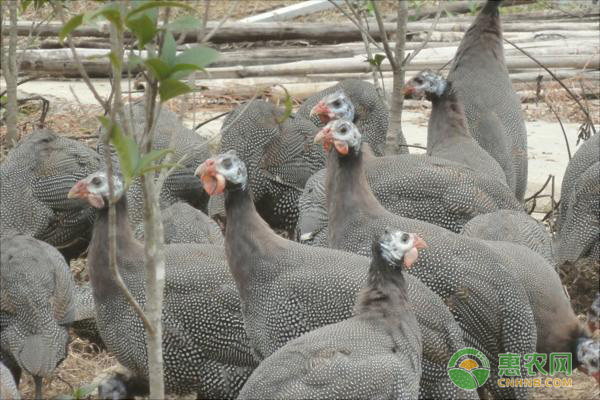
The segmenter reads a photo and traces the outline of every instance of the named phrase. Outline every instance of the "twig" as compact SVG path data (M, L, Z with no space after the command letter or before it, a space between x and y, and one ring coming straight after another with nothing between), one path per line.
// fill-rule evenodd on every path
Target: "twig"
M67 38L67 41L75 62L78 71L81 77L84 81L89 90L90 90L97 101L103 108L106 114L110 112L110 108L109 103L102 99L102 98L96 90L89 77L85 69L73 44L72 36L69 34ZM61 4L51 3L55 11L59 16L64 25L67 23Z
M420 46L411 53L409 55L405 60L404 65L408 65L416 56L428 43L430 39L432 34L436 27L439 21L441 14L443 1L439 1L434 21L428 31L425 39L420 45Z
M583 106L579 100L573 93L554 73L526 51L508 39L504 38L504 42L505 41L514 47L525 55L537 64L547 72L566 90L569 95L578 105L582 111L585 115L595 135L596 131L593 122L589 113Z
M385 52L391 67L393 71L396 71L397 66L397 62L401 62L395 59L394 54L391 49L389 43L383 20L379 11L376 0L371 3L373 6L373 10L376 18L377 24L381 34L381 37L384 49ZM398 40L398 38L395 39Z
M195 126L193 130L195 131L206 124L222 117L229 114L232 111L228 111L215 116L210 118L202 122Z
M548 100L547 95L544 96L544 101L548 106L552 113L554 114L558 121L562 131L569 159L570 161L572 157L572 156L568 139L564 126L558 114L550 104Z
M417 148L424 150L427 150L427 148L422 146L416 145L403 144L399 144L398 147L402 147Z
M548 175L548 178L540 189L532 195L524 200L526 202L527 202L537 197L546 187L550 181L553 175Z
M238 4L239 0L234 0L227 11L223 17L215 27L204 37L202 39L201 43L203 44L209 41L210 39L223 25L234 11Z
M353 17L349 14L339 5L334 1L330 0L329 0L332 5L336 8L347 18L363 33L364 33L369 40L377 49L382 50L383 50L378 44L376 40L371 36L369 32L364 29L357 21L355 21ZM372 2L375 6L376 1Z

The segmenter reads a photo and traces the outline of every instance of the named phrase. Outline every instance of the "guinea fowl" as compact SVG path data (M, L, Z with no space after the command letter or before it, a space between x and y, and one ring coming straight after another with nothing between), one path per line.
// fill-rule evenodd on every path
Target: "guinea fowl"
M20 394L18 391L17 386L13 377L10 370L0 361L0 399L7 400L20 400Z
M193 243L223 245L224 241L223 235L220 228L215 221L199 210L184 202L178 202L161 211L165 244L178 243ZM134 232L136 239L144 241L144 224L140 223L136 228Z
M595 134L581 145L567 165L561 186L561 195L559 213L556 223L556 230L560 233L563 221L568 213L571 191L576 184L578 179L587 169L600 160L600 134Z
M561 225L558 237L557 261L560 266L566 262L575 263L579 258L588 257L600 261L600 162L599 160L577 177L565 200L568 204L568 208L561 215ZM563 195L561 195L561 203L563 200Z
M464 36L455 55L448 77L463 104L470 131L475 139L498 163L504 171L510 188L514 190L518 200L523 201L526 190L528 165L527 152L527 135L519 98L512 87L504 57L502 28L498 8L500 1L488 0Z
M424 97L432 103L431 115L428 124L427 147L427 154L450 160L467 166L482 173L488 174L501 182L506 183L506 175L496 160L481 147L469 132L462 104L458 99L452 83L429 69L421 72L405 84L404 89L405 93L417 97Z
M0 237L0 306L1 332L0 345L3 361L9 363L18 383L21 369L32 375L35 383L35 399L42 399L42 378L50 375L55 368L67 356L68 326L76 320L93 317L93 307L84 308L85 301L79 297L84 295L75 284L69 268L61 254L51 245L28 236L8 234Z
M556 263L553 249L552 240L544 225L524 212L520 211L501 210L485 214L479 215L470 220L464 227L461 234L469 237L495 241L506 241L525 246L542 256L552 265Z
M487 241L468 238L424 222L404 218L387 212L375 199L366 182L360 149L360 134L352 124L344 121L336 121L325 127L314 140L321 141L326 149L335 148L330 154L328 164L328 200L330 219L329 241L332 247L369 255L371 249L365 249L364 241L381 232L381 225L419 233L430 245L430 249L423 252L421 260L411 271L447 302L464 330L477 337L493 361L498 355L489 349L517 348L524 350L535 344L537 350L544 353L569 351L573 353L574 366L580 366L589 370L591 357L596 346L576 317L564 292L559 278L551 264L538 254L523 246L503 241ZM467 293L463 299L455 295L459 290ZM515 330L515 325L520 325L520 330ZM528 318L534 319L535 327ZM531 341L532 334L538 339Z
M226 249L230 268L237 283L241 298L246 330L258 359L264 359L291 340L314 329L350 318L357 291L367 282L369 258L329 249L313 248L282 238L274 233L259 216L252 201L244 163L233 153L229 152L207 160L197 171L208 193L215 195L225 192L227 217L226 238ZM423 336L423 372L420 384L421 398L469 398L472 394L459 388L451 382L447 373L448 362L453 353L465 347L461 331L445 304L418 279L410 275L406 277L409 297Z
M375 155L380 156L384 154L386 137L388 126L388 111L375 86L369 82L356 79L348 79L312 95L305 100L296 113L306 119L310 119L316 126L321 127L332 119L346 119L356 124L364 135L365 141L370 144ZM402 153L408 153L408 147L402 146L398 149ZM400 144L406 145L406 141L402 135Z
M68 261L79 256L87 248L91 234L93 219L93 210L84 203L67 199L67 194L70 188L77 180L98 169L102 164L98 154L80 142L59 136L48 130L40 130L32 133L23 139L8 155L0 167L0 197L2 205L0 209L0 232L5 233L11 231L29 235L46 242L58 248Z
M311 122L300 117L290 116L286 118L284 110L264 101L256 100L248 105L242 105L232 111L223 123L221 142L221 151L235 150L239 157L247 164L249 180L257 210L271 227L293 233L298 217L297 201L308 178L325 165L325 159L321 148L311 143L317 129Z
M169 148L174 150L170 161L180 163L183 167L175 170L166 179L159 197L161 208L166 208L174 203L183 201L205 212L207 208L208 197L194 176L194 167L210 156L207 140L190 129L186 128L175 113L163 106L160 110L155 123L153 150L163 150ZM129 208L129 221L133 227L143 222L143 194L141 180L137 178L131 185L127 193ZM143 101L125 107L124 112L129 130L140 144L145 125L145 107ZM102 141L98 141L98 151L102 156L104 152ZM113 154L115 169L119 170L118 158ZM174 144L170 146L171 134L174 138ZM97 168L84 176L99 169ZM102 128L102 135L106 134Z
M322 327L293 340L262 362L253 373L240 393L239 399L276 398L349 398L416 399L419 394L419 381L421 373L421 333L411 306L403 271L404 267L409 268L418 256L418 249L425 247L425 243L415 234L394 231L385 233L373 243L373 260L369 268L367 284L358 297L356 303L356 315L349 319Z
M244 330L240 310L240 303L235 284L227 267L223 247L195 244L173 244L165 246L165 279L163 313L163 353L166 392L175 394L196 393L199 397L214 398L234 398L255 365ZM78 182L69 193L70 198L83 198L98 210L88 257L88 269L93 292L99 332L108 349L133 375L132 383L146 380L148 374L145 332L142 322L119 289L108 267L108 179L105 172L99 171ZM114 177L117 236L117 264L122 278L132 295L143 308L145 303L145 277L143 244L135 240L127 218L127 202L122 182L118 177ZM136 394L130 382L122 382L129 396ZM141 389L147 390L146 384Z
M400 155L364 159L367 181L376 198L390 212L409 218L425 221L459 233L467 222L478 215L505 209L522 212L522 206L508 187L491 177L450 161L423 155ZM297 236L303 243L327 247L328 223L326 192L326 170L323 169L312 176L308 181L298 203L300 212L297 228Z

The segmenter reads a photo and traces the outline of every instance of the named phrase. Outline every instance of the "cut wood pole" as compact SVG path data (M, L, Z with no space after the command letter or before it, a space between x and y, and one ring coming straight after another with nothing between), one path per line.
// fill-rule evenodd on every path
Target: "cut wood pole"
M333 3L342 4L343 0L310 0L280 8L267 12L241 19L237 22L244 23L269 22L278 21L285 21L300 16L308 15L313 13L330 9L335 7Z
M282 57L280 61L287 61L285 53L274 50L250 50L224 53L219 61L212 67L206 69L210 78L216 79L299 75L322 74L363 73L371 71L365 55L343 56L354 51L346 51L342 46L333 51L329 45L327 57L337 53L338 58L332 58L311 60L310 53L320 54L317 47L299 50L297 54L302 55L302 61L282 62L270 65L251 65L264 61L271 55L271 61L277 61L277 57ZM600 63L599 57L600 51L597 40L582 40L575 41L551 41L522 43L519 45L550 68L578 68L597 69ZM79 75L71 54L67 49L54 49L52 50L30 50L22 53L20 69L23 71L43 73L48 75L70 77ZM439 68L446 64L454 55L457 46L449 46L423 49L407 68L412 71L428 68ZM110 63L107 57L108 50L88 49L79 49L78 53L88 74L95 77L106 77L110 68ZM517 69L538 68L535 63L515 49L506 45L505 55L508 68L513 71ZM389 63L384 59L381 70L390 71ZM203 79L207 75L200 73L197 79ZM217 65L229 65L221 68ZM295 57L288 54L287 57Z
M361 41L360 31L351 23L307 23L285 22L245 23L234 22L236 23L227 23L220 27L210 41L214 43L233 42L246 42L270 40L313 40L322 43ZM571 22L567 23L545 22L538 22L534 23L520 21L503 23L503 32L533 32L542 30L561 31L589 31L598 30L599 26L598 22ZM108 37L108 32L104 26L98 27L79 27L71 32L72 37ZM63 23L50 22L39 27L36 34L40 37L57 37L63 26ZM439 22L435 31L454 32L463 32L467 30L470 24L468 23ZM408 31L413 33L425 31L431 27L430 22L423 22L417 21L408 23ZM32 23L20 21L17 26L17 35L28 37ZM184 42L199 42L196 33L186 32ZM380 41L380 31L374 26L370 26L369 34ZM384 28L388 34L393 35L396 25L395 23L385 23ZM218 22L208 22L207 29L213 28Z

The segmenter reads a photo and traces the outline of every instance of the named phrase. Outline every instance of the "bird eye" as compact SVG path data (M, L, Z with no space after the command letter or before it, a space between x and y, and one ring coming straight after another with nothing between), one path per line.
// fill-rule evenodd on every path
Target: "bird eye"
M403 233L401 237L402 244L403 243L407 243L409 241L410 237L407 233Z
M342 134L346 134L348 132L348 128L346 126L342 126L340 129L340 131Z
M232 161L228 158L227 158L222 161L222 166L226 169L230 169L232 166Z
M102 181L99 177L94 177L91 181L91 182L94 186L98 186L101 185Z
M421 84L423 83L423 79L419 77L417 77L416 79L415 77L415 82L420 85Z
M341 102L339 100L335 100L332 104L335 108L339 108L341 106Z

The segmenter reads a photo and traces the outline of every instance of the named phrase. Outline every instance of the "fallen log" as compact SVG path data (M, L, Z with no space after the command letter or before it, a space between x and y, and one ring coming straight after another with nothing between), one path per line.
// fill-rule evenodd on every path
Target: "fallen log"
M370 66L366 61L366 55L362 54L352 55L353 50L347 50L342 46L334 47L328 46L326 56L338 55L338 58L325 58L311 59L317 56L319 47L297 49L295 53L285 50L269 49L259 50L255 49L223 53L220 60L207 69L210 78L236 78L270 76L352 73L370 72ZM570 41L551 41L523 43L519 45L536 58L542 57L546 66L553 68L598 68L600 49L597 41L580 40L576 42ZM34 72L57 76L73 77L79 74L69 49L52 49L50 50L30 50L18 54L21 60L20 70L24 72ZM427 68L440 68L452 58L456 50L455 46L440 47L423 49L406 69L411 71ZM107 56L109 50L87 49L79 49L78 54L88 74L93 77L104 77L109 75L110 65ZM535 63L507 44L505 50L508 68L512 70L520 68L538 68ZM254 65L259 62L296 60L299 54L301 61L280 62L269 65ZM390 69L388 61L384 60L381 67L384 72ZM202 79L204 75L197 75L198 79ZM284 58L278 60L277 57L290 57ZM133 67L133 73L138 71Z
M299 23L293 22L233 23L229 22L221 26L211 39L212 43L235 42L246 42L270 40L295 40L316 41L322 43L361 41L361 32L351 23ZM540 30L579 31L589 31L598 30L599 24L595 22L575 22L565 23L543 22L536 21L535 23L518 21L503 23L503 32L534 32ZM79 27L71 32L73 37L108 37L110 33L106 24L98 27ZM59 22L49 22L36 29L36 35L42 37L57 36L64 25ZM464 32L469 28L469 23L438 22L435 31L454 32ZM412 34L430 29L431 22L408 22L407 31ZM17 35L22 36L29 36L31 28L31 22L21 20L17 25ZM196 32L186 32L184 42L198 42L198 37ZM396 23L385 23L384 28L389 35L393 35L396 29ZM369 32L376 40L380 40L380 33L375 25L370 25ZM208 22L207 29L213 28L219 22ZM8 30L8 25L3 25L2 30Z

